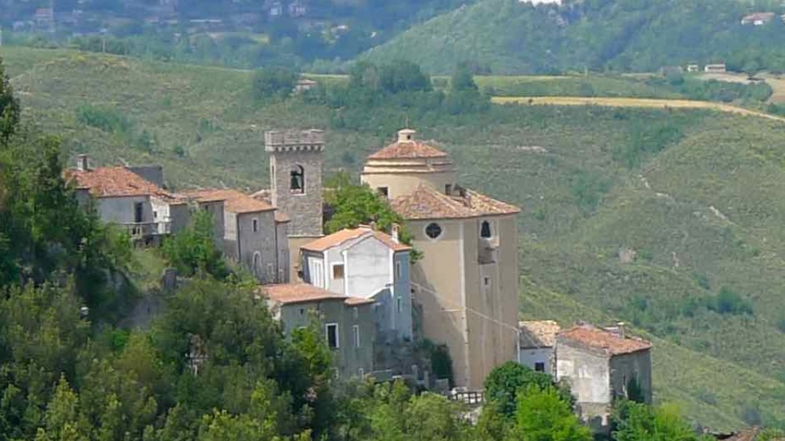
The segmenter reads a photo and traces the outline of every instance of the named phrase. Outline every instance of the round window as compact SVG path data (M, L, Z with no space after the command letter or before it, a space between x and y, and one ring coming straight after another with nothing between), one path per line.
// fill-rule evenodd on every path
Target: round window
M435 223L431 223L426 227L425 232L428 237L432 239L436 239L441 235L443 231L442 228L439 224Z

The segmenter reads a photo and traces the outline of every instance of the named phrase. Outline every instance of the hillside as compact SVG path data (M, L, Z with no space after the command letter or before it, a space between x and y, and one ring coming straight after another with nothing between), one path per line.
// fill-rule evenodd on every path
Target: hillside
M423 24L415 26L385 44L372 48L361 58L377 61L405 58L420 64L432 72L450 72L457 63L469 62L481 70L497 73L532 73L614 69L621 71L654 71L664 66L725 61L734 69L747 70L769 69L781 71L785 69L782 47L776 43L785 35L785 25L778 19L764 26L741 25L740 20L748 13L760 10L782 13L781 6L774 2L757 2L756 6L736 0L657 0L644 2L629 0L567 1L563 7L547 6L536 7L513 0L482 0L434 18Z
M657 341L655 357L658 401L678 401L693 420L723 430L759 420L771 425L785 421L785 332L781 286L785 236L779 224L783 214L785 127L780 121L700 110L533 106L495 106L478 114L434 117L390 109L385 121L358 130L336 127L333 110L296 99L255 104L250 97L250 74L244 71L144 62L134 59L74 52L4 48L0 51L27 114L49 131L65 136L70 153L88 152L100 163L162 163L173 186L227 185L254 190L267 185L267 162L262 143L263 132L271 128L312 126L329 129L327 152L329 172L344 169L357 172L365 156L383 144L408 116L425 139L436 139L453 155L466 185L526 207L521 218L523 316L559 319L566 324L578 318L600 321L625 320Z

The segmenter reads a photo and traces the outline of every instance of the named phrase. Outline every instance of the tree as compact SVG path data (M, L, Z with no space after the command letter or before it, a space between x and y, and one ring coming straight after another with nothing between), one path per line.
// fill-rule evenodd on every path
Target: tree
M380 77L380 84L382 89L389 93L394 94L402 92L407 92L428 91L432 90L430 78L422 72L420 66L409 61L401 61L385 65L381 68Z
M582 425L579 419L574 413L570 402L563 399L559 391L554 387L541 388L533 384L522 390L518 398L518 406L516 414L516 431L522 441L592 441L593 437L589 428Z
M613 433L613 440L618 441L697 441L711 438L700 437L681 416L679 410L674 406L653 407L645 404L628 401L622 401L615 406L613 419L616 427Z
M451 92L474 91L479 91L478 87L474 80L473 72L467 63L461 63L456 68L452 76L450 84Z
M284 67L272 67L258 70L254 74L252 80L253 98L260 101L265 99L274 98L285 99L291 94L298 80L298 74L294 71Z
M19 121L20 107L18 102L12 93L12 89L4 70L2 60L0 57L0 142L5 143L14 132Z
M206 211L195 212L189 227L165 241L162 251L169 264L186 276L192 276L201 272L219 279L227 277L229 273L221 251L217 247L215 243L212 215Z
M390 232L394 224L400 225L401 229L400 237L402 242L410 244L412 239L411 235L404 227L405 220L393 210L386 199L366 185L360 185L353 183L348 173L340 172L326 182L326 187L331 189L326 198L326 202L332 208L332 213L324 227L329 234L345 228L355 228L362 224L375 223L379 229Z
M486 399L497 403L499 411L508 416L514 415L518 396L521 392L525 392L531 390L530 386L534 386L536 389L543 390L555 387L552 377L546 374L535 371L516 362L510 361L496 368L486 377L485 383ZM558 389L561 397L566 401L571 403L570 391Z

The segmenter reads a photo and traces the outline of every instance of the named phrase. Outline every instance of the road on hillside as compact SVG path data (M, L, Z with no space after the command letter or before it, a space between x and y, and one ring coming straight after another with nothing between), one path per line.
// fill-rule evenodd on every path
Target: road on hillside
M563 96L524 97L493 97L492 102L499 104L544 105L567 106L594 106L617 107L655 108L666 109L672 108L685 109L705 109L751 116L760 117L785 123L785 118L722 103L692 100L668 99L627 98L607 97L585 97Z

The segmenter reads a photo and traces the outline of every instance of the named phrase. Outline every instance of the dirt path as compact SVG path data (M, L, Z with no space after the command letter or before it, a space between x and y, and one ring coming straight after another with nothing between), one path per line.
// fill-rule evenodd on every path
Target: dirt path
M615 107L657 108L664 109L670 108L687 109L704 109L760 117L785 123L785 117L781 117L726 104L713 102L690 100L656 99L629 98L593 97L573 97L547 96L545 97L493 97L492 102L499 104L546 105L569 106L578 106L589 105Z

